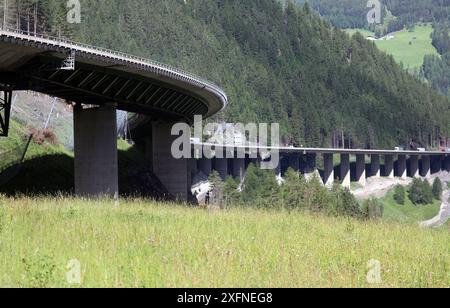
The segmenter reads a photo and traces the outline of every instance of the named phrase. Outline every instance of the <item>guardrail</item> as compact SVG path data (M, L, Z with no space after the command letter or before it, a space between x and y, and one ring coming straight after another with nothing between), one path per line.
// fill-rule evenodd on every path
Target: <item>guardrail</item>
M72 50L76 50L84 52L98 55L110 58L115 58L119 60L132 61L137 64L153 66L175 74L182 79L188 78L192 82L204 87L208 87L212 89L224 98L224 108L228 101L226 95L221 88L212 82L209 81L196 75L160 62L129 54L122 52L78 42L43 34L34 33L15 29L0 27L0 35L12 36L21 39L33 40L37 42L55 45Z

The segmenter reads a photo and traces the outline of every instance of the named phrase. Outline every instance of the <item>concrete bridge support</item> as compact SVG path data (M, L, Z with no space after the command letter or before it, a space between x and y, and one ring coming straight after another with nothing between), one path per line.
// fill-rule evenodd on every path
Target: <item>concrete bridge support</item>
M97 108L86 109L82 109L81 105L77 105L74 110L74 132L75 172L75 195L82 197L105 197L118 198L118 171L117 148L117 134L116 111L115 105L110 105Z
M289 168L292 168L294 171L299 172L300 168L300 155L297 153L290 153L288 159Z
M233 171L232 173L233 177L239 179L241 182L244 178L245 174L245 159L236 158L232 160L233 167Z
M311 174L317 171L317 154L315 153L310 153L306 154L306 165L305 174Z
M397 165L397 176L403 179L407 179L407 165L406 156L404 155L400 155L398 156Z
M410 170L409 174L411 176L409 177L416 178L420 177L419 168L419 159L417 155L412 155L410 158Z
M224 158L214 158L213 163L213 169L218 172L222 180L226 180L228 176L228 159Z
M449 172L450 172L450 155L447 155L445 158L443 166L443 170Z
M351 183L350 164L350 155L348 154L341 154L340 176L342 186L346 188L350 188L351 187Z
M324 169L323 182L326 187L331 188L333 187L334 183L334 167L333 154L325 154L323 155L324 163Z
M173 197L180 201L187 201L191 200L191 191L192 182L190 169L191 165L190 159L175 159L171 152L172 143L178 137L171 135L172 124L155 122L152 126L153 156L153 169L155 174Z
M212 161L211 159L201 158L198 162L198 168L202 173L208 177L212 172Z
M394 178L394 156L392 155L385 155L385 176L389 178Z
M430 156L422 156L421 160L421 164L420 175L425 178L429 178L431 175L431 160Z
M431 174L439 173L442 169L443 163L443 161L441 156L435 156L431 157L431 171L430 169Z
M371 155L371 177L374 177L378 178L381 176L380 159L380 155L376 154L372 154L374 155Z
M365 155L361 154L356 156L356 180L362 187L366 186L366 168Z

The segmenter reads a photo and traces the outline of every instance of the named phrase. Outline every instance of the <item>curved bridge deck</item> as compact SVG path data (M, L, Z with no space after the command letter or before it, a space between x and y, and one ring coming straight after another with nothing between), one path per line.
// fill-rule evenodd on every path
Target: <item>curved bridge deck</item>
M0 83L18 90L33 90L71 101L88 104L97 105L116 103L119 109L151 116L156 119L192 121L193 115L211 116L224 108L227 104L227 97L219 87L190 73L153 61L119 52L49 37L35 36L0 29ZM75 66L73 70L61 69L61 62L75 54Z

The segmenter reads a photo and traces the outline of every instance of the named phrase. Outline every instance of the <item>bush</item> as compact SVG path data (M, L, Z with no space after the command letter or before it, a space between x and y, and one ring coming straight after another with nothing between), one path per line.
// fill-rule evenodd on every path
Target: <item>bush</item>
M384 207L382 203L376 199L371 199L365 201L362 208L362 211L364 218L373 220L382 218L384 213Z
M427 180L423 181L420 179L414 179L409 189L409 197L412 203L416 205L425 205L433 203L433 194L432 189L428 181Z
M335 186L333 191L335 203L335 214L342 216L353 217L359 218L362 217L362 212L359 204L354 195L350 191L349 189L345 188L345 189L339 186Z
M398 205L405 205L406 193L406 192L405 188L401 185L397 185L395 188L394 193L394 199Z
M438 178L436 178L433 184L432 189L433 197L438 200L441 200L443 191L443 188L441 180Z

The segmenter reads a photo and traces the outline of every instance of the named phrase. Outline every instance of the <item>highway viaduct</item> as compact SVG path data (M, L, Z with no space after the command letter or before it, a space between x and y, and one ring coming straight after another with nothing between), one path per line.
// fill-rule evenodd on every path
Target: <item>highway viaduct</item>
M205 118L212 116L228 105L227 95L217 86L196 76L160 63L100 48L54 38L32 35L0 29L0 95L0 134L7 137L12 91L32 90L64 99L74 104L75 176L75 192L77 196L94 197L101 196L118 197L118 178L116 110L132 112L138 115L133 124L137 129L135 134L137 146L143 149L155 174L174 198L187 201L191 194L191 181L198 170L208 176L215 169L224 179L228 176L244 177L248 163L262 161L259 157L198 159L174 159L171 153L171 145L176 136L171 135L172 125L177 122L192 123L195 115L201 115ZM449 154L437 152L389 151L277 148L282 156L278 172L283 174L288 166L305 174L316 172L317 155L323 155L323 168L322 177L325 185L331 185L335 179L335 171L344 186L349 187L352 179L364 185L367 177L394 176L404 177L428 176L437 170L450 170ZM334 154L341 157L339 170L335 170ZM356 156L355 169L351 172L351 156ZM249 153L259 149L248 147L244 150ZM372 160L366 164L368 156ZM237 151L236 146L230 151Z
M173 195L183 200L187 199L190 189L189 162L185 160L174 160L170 154L172 140L171 129L173 123L182 122L191 123L196 115L200 115L204 118L210 117L226 107L228 101L224 92L217 86L194 75L160 63L122 53L54 38L35 35L0 28L0 135L8 136L12 91L30 90L58 97L74 104L75 193L79 196L105 196L116 197L118 193L118 176L116 110L122 110L139 114L138 122L144 118L142 128L151 128L143 134L151 135L149 148L153 149L150 160L155 174Z
M353 181L364 187L368 178L379 178L383 177L392 178L398 177L403 179L412 178L428 178L433 174L442 171L450 171L450 152L428 151L424 152L414 151L379 150L351 149L304 148L286 147L260 147L244 146L240 147L212 144L196 144L224 152L216 158L210 159L204 158L192 159L191 165L194 169L193 174L199 171L208 176L215 169L224 180L229 176L243 179L247 168L250 163L258 164L264 159L254 153L264 152L269 153L275 150L279 152L280 162L276 171L277 176L284 176L285 172L290 168L304 175L316 173L322 178L323 184L330 188L337 182L349 189ZM232 158L227 158L226 153L233 153ZM239 153L246 153L245 158L239 157ZM318 167L318 161L322 162Z

